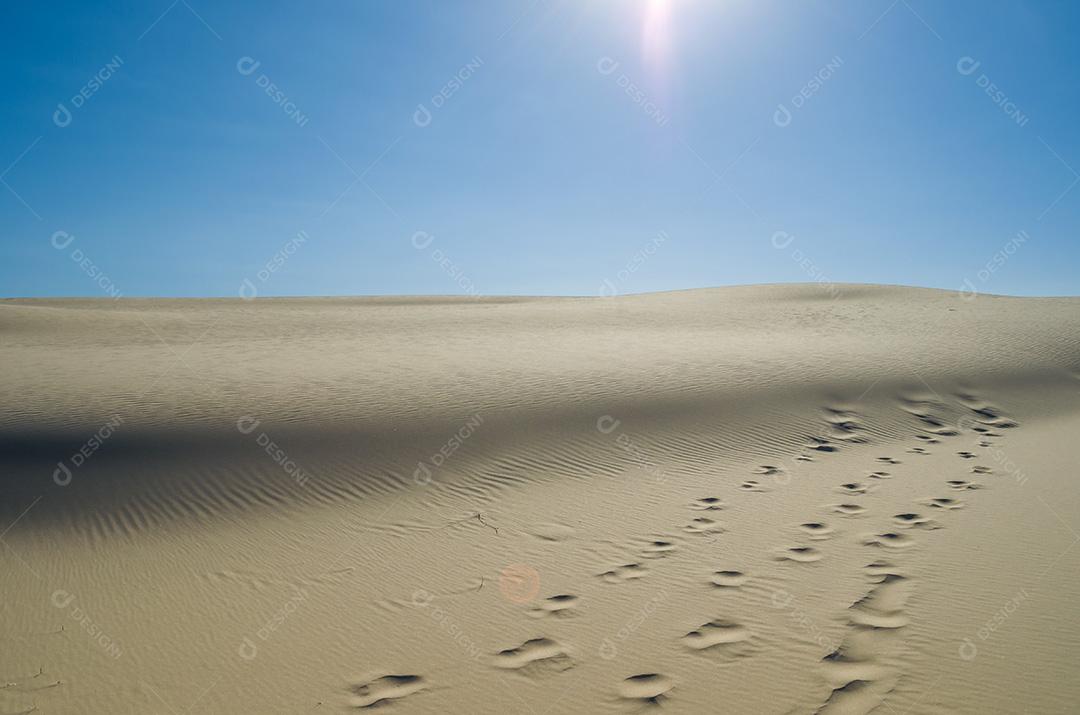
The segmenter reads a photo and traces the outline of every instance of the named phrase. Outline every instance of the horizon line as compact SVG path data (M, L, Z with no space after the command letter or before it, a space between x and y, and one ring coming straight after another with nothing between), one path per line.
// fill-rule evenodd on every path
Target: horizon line
M149 300L172 301L184 301L217 300L246 302L276 300L363 299L391 299L434 298L466 302L502 299L538 299L542 298L587 299L591 298L604 299L634 297L686 292L749 288L786 287L815 287L825 291L838 288L898 288L952 293L960 297L967 295L1003 298L1065 299L1080 298L1080 295L1031 295L996 293L915 285L882 283L826 282L784 282L714 285L646 291L606 294L543 294L527 293L469 294L425 293L345 294L288 294L246 297L241 295L209 295L187 296L135 295L104 296L98 295L32 295L0 297L0 301L91 301L112 302Z

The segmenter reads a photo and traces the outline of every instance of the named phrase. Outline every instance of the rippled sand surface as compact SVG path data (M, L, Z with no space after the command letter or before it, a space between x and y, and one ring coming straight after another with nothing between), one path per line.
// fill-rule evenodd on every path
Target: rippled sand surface
M0 300L0 564L0 713L282 713L379 711L409 713L745 712L750 713L1070 713L1080 697L1080 457L1080 299L1022 299L896 287L791 285L716 289L612 298L152 300Z

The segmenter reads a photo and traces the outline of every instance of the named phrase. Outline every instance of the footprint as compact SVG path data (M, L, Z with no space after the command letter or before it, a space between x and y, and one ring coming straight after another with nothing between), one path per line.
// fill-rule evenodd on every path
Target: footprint
M815 712L821 715L827 713L839 715L863 714L875 711L899 681L899 673L891 663L898 648L897 634L908 622L905 609L910 590L910 582L904 577L894 573L886 573L864 597L849 607L849 630L839 647L823 659L824 676L832 691L826 702Z
M831 527L824 523L820 522L807 522L799 525L799 528L806 533L809 534L811 539L821 540L830 538L834 531Z
M968 451L960 451L956 453L961 457L965 459L972 459L976 457L976 455Z
M498 652L494 657L494 662L496 666L504 669L538 671L552 670L562 672L574 666L573 660L558 642L545 637L539 637L525 641L519 646Z
M846 516L853 516L861 514L865 512L866 508L857 504L844 503L838 504L832 506L833 511Z
M952 489L961 490L974 490L983 488L983 485L963 480L949 480L946 482Z
M543 600L536 606L530 609L529 613L535 617L542 617L551 615L560 616L564 616L571 615L579 600L577 596L569 594L559 594Z
M881 480L886 479L890 479L892 475L888 472L882 471L875 471L870 474L869 478L877 479Z
M646 673L627 677L620 685L618 691L622 698L644 701L656 703L670 692L674 686L673 680L663 675L655 673Z
M534 536L543 540L555 542L569 540L574 536L575 532L573 528L564 524L554 523L541 523L533 526L528 532Z
M714 497L704 497L696 500L691 504L691 508L696 510L705 511L721 510L725 508L725 506L721 499Z
M877 560L864 567L868 575L874 578L878 578L890 575L898 575L895 565L890 562L882 560Z
M828 420L834 430L844 438L857 432L860 426L855 420L848 417L838 415Z
M642 578L647 575L647 571L638 563L629 563L614 568L600 574L601 578L610 583L619 583Z
M715 647L743 643L750 639L751 635L749 630L743 626L733 622L718 619L709 622L688 633L682 638L682 642L688 647L695 650L703 650Z
M683 527L684 531L694 534L712 534L721 533L725 530L719 522L705 517L697 517L691 521L691 523Z
M905 577L891 573L884 576L877 586L864 597L850 607L852 624L862 627L892 629L900 628L908 624L909 620L903 610L909 596L911 584Z
M927 451L927 450L921 447L916 446L908 449L907 452L920 455L927 456L931 453Z
M988 474L992 473L992 468L985 466L977 465L972 468L972 473L979 474Z
M972 412L980 418L979 422L984 425L991 427L1003 429L1009 429L1017 427L1018 423L1004 416L998 408L983 404L981 405L969 406Z
M895 465L901 464L901 462L895 459L890 456L882 456L877 458L878 462L890 464Z
M940 419L929 414L920 412L912 412L913 415L922 422L927 425L934 428L939 428L945 426L945 423Z
M914 539L904 534L893 532L887 532L867 537L863 542L864 545L885 547L891 549L906 549L912 547L915 543Z
M876 642L876 632L870 629L856 627L849 632L837 649L822 659L825 670L824 674L827 681L836 688L828 701L832 703L837 693L856 683L871 683L888 674L889 670L878 663L876 658L878 649ZM832 708L827 704L822 709L813 711L819 715L823 713L863 714L872 712L872 707L861 709Z
M908 401L908 405L903 408L927 426L934 428L940 428L945 426L945 422L940 418L931 414L920 407L920 405L937 404L929 401Z
M828 413L826 420L830 425L834 436L838 439L851 443L863 443L867 440L858 434L862 427L857 413L846 410L834 408L825 408Z
M866 566L868 574L879 579L865 595L849 607L849 628L839 647L823 659L823 674L831 690L830 696L816 712L820 714L848 715L875 712L899 681L900 674L895 665L896 655L903 646L899 633L909 623L906 608L913 582L895 572L889 562L880 560ZM892 541L902 535L884 534L874 538Z
M739 571L732 570L716 571L711 578L712 585L722 588L737 588L745 584L750 579L745 574Z
M961 403L965 405L972 413L980 418L979 421L983 424L988 424L999 427L1006 428L1016 427L1017 423L1006 417L1001 409L975 396L965 394L957 396Z
M754 473L758 475L770 476L774 476L783 472L784 470L780 467L769 465L762 465L756 469Z
M746 480L740 485L740 489L744 491L760 493L768 491L768 490L755 480Z
M814 451L825 452L829 453L838 451L838 447L830 443L827 439L815 437L812 437L805 446L806 448Z
M901 526L905 528L921 528L931 530L941 528L936 522L929 518L916 513L910 512L893 515L894 520Z
M869 663L862 668L849 670L853 674L841 679L849 681L834 689L826 702L815 712L819 715L848 715L852 713L870 713L884 703L886 697L895 687L897 680L887 668Z
M403 698L426 688L423 678L417 675L385 675L370 680L353 683L348 686L349 692L354 696L349 699L350 706L357 708L364 708L373 707L393 700Z
M822 553L813 547L805 546L799 546L797 547L790 547L779 552L775 559L783 561L786 560L801 563L809 563L819 561L823 558Z
M927 505L935 508L950 510L963 508L964 505L962 501L952 498L942 497L930 499L927 503Z
M642 556L646 558L661 558L666 556L673 552L676 548L674 543L670 541L657 539L647 543L642 552Z
M931 414L919 409L904 408L909 412L926 426L926 431L935 436L955 436L959 433L947 424L945 419ZM917 435L917 438L931 441L936 443L938 441L928 435ZM939 406L941 403L933 403Z
M850 495L860 495L865 494L868 490L868 486L856 482L852 482L840 485L839 489L843 492Z

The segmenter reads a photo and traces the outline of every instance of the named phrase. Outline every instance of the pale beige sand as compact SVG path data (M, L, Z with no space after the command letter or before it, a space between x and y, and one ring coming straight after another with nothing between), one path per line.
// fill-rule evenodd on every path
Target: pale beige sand
M399 713L737 712L756 713L1067 713L1080 697L1080 459L1080 299L1020 299L893 287L805 285L717 289L603 299L361 299L0 301L0 574L0 713L349 713L368 706Z

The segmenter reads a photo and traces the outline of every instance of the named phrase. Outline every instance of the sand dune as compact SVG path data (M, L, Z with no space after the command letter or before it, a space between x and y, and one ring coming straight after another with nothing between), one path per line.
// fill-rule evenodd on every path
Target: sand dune
M490 713L651 712L857 713L1074 712L1080 656L1077 436L1080 425L1080 299L1024 299L898 287L789 285L730 288L607 298L394 298L222 300L0 300L0 534L5 596L0 603L0 713L156 713L451 712Z

